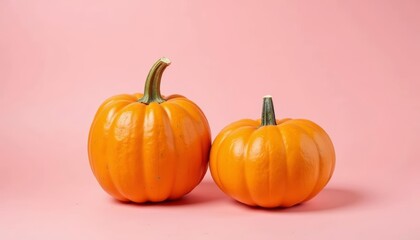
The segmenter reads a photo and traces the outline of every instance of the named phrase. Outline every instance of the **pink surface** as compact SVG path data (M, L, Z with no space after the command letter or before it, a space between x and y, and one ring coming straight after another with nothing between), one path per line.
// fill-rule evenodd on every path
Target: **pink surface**
M0 135L0 239L135 239L383 239L420 239L419 143L420 139L420 30L420 5L418 1L232 1L131 1L20 1L2 0L0 6ZM144 81L151 64L162 55L171 58L173 63L164 75L162 90L163 94L180 93L195 101L205 112L211 125L214 137L223 126L239 118L259 118L262 95L273 95L278 118L289 117L311 119L323 127L330 135L335 145L337 156L336 171L331 181L319 196L307 203L290 209L264 210L246 207L227 198L216 188L208 174L201 185L181 201L162 204L144 205L121 204L114 201L101 190L89 168L86 146L90 123L100 103L110 95L142 91Z

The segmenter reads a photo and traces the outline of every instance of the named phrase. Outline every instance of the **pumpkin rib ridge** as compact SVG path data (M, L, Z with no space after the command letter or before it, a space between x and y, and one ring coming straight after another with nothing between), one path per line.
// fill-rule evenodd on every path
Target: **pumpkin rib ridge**
M115 190L111 195L115 195L115 194L119 195L116 198L122 201L126 201L129 199L128 198L121 194L115 183L111 176L108 165L108 161L105 160L105 167L106 171L105 175L108 175L109 179L110 179L109 184L111 184L111 188ZM108 131L112 131L112 127L111 127L119 111L124 108L128 105L130 104L128 100L122 100L124 99L120 100L112 100L110 101L114 104L121 101L122 102L128 101L128 104L122 107L115 112L110 120L105 120L104 122L111 125L110 126ZM109 107L108 106L108 104L104 104L104 108L100 109L100 111L98 109L98 113L101 112L102 113L106 111L106 114L108 114L110 109L106 109L105 106ZM95 128L98 120L99 113L96 117L95 115L94 123L92 125L91 130ZM104 144L108 145L108 141L109 136L107 136L105 142L104 140ZM97 171L96 167L93 167L93 171L95 176ZM93 156L92 158L92 162L96 162L93 160ZM113 105L109 105L110 108Z
M281 162L285 162L285 167L283 166L286 172L285 176L286 182L282 190L283 190L280 196L279 205L283 204L284 198L285 198L287 183L288 174L287 173L288 170L287 165L287 158L286 147L284 143L284 140L283 135L281 131L281 128L278 124L276 128L279 139L280 138L282 147L282 159L284 159L285 160Z
M288 163L289 159L286 144L286 139L285 134L281 131L283 130L282 128L278 128L280 132L280 135L282 139L282 143L284 147L285 157L285 170L286 168L285 181L284 190L282 196L282 200L280 203L280 205L285 206L285 199L287 199L287 189L289 188L288 183L289 175L289 168Z
M136 105L140 103L137 102L131 102L131 103L122 108L120 111L118 111L116 116L121 117L121 116L127 109L132 108ZM124 197L133 202L135 202L131 193L128 193L124 190L119 187L117 187L119 192L120 192ZM129 146L131 144L130 142L130 138L128 135L125 140L125 146ZM118 150L118 155L121 155L121 149ZM116 120L118 119L114 119L114 121ZM127 164L129 163L124 163ZM120 172L119 174L121 174ZM124 181L126 181L125 179Z
M224 142L225 139L235 132L235 131L245 127L254 127L251 125L242 125L236 126L234 125L238 124L242 122L242 120L235 122L227 126L223 129L221 131L222 134L216 137L221 137L221 140L219 140L220 143ZM233 129L229 129L233 127L237 127ZM254 121L254 120L249 119L249 120ZM245 124L245 123L246 122L242 123Z
M220 160L219 154L219 150L223 144L226 138L228 138L232 133L239 128L246 127L253 127L248 123L254 122L254 120L250 119L242 119L244 120L239 120L230 124L229 125L224 127L216 137L210 150L210 165L210 167L214 161L214 170L211 166L210 168L210 172L215 181L217 185L222 184L220 179L221 179L219 172L220 167L219 166L219 158ZM224 187L225 186L219 186L223 192L225 192ZM236 129L232 127L236 127L237 124L238 125L239 125ZM239 126L240 123L245 125L240 125Z
M241 165L241 171L244 172L245 172L246 165L244 160L246 155L246 150L245 150L250 140L250 137L255 131L254 127L249 125L245 125L247 126L242 126L237 129L233 132L231 132L232 136L233 134L237 134L237 130L242 130L245 128L250 128L252 132L246 136L244 143L244 149L240 157L240 159L239 161ZM251 197L251 193L250 193L245 174L241 174L242 181L245 186L246 193L248 200L247 198L247 202L249 202L251 201L253 205L257 205L254 203L256 203L255 199Z
M153 103L147 105L144 117L145 119L143 122L143 130L148 128L144 127L151 122L147 120L150 118L148 117L151 113L154 117L152 123L150 124L154 127L152 132L160 131L155 135L159 136L161 129L156 129L156 125L157 120L162 120L156 116L155 110L152 106ZM143 162L143 169L145 190L145 195L147 199L148 202L154 202L152 199L155 197L153 191L154 190L148 191L150 190L148 186L152 186L154 185L150 180L148 177L149 173L148 169ZM148 162L148 158L144 156L148 153L144 150L142 155L144 160ZM147 140L145 136L145 131L143 131L143 143L147 143ZM156 147L155 144L151 144L152 153L154 151ZM154 159L154 161L158 162L159 164L159 160ZM151 163L152 166L153 168L153 163ZM157 143L159 144L159 140ZM159 159L159 155L158 153L158 157ZM158 146L157 148L159 148L159 145Z
M180 104L175 101L171 101L172 104L177 106L178 108L179 109L184 112L184 114L194 121L195 119L189 110L181 104ZM194 182L194 184L188 184L188 181L187 184L184 186L189 186L185 188L188 190L182 195L185 195L189 193L200 183L202 179L201 177L202 173L201 172L200 177L197 181ZM200 146L200 150L199 152L201 153L200 156L203 156L203 145L201 140L199 146ZM197 134L201 131L198 131L197 127L195 124L191 124L195 130L195 134ZM188 171L189 173L191 169L189 167ZM199 109L197 106L195 107L198 109ZM200 161L200 165L202 164ZM185 101L188 102L190 101Z
M316 130L317 133L321 136L323 141L327 141L328 143L327 145L332 154L331 159L331 165L329 169L328 170L328 175L327 179L324 184L320 190L321 190L327 185L331 178L334 172L336 160L335 151L334 146L329 136L325 130L321 127L315 123L311 121L303 119L299 119L303 124L308 126L310 128ZM309 200L317 195L318 194L314 194L313 196L308 199ZM316 146L319 147L318 143L316 141ZM319 153L321 153L320 150Z
M133 124L132 129L141 128L144 120L143 116L147 106L140 104L137 102L133 102L130 106L134 115L132 117ZM143 202L145 198L144 193L135 189L130 189L129 192L123 193L127 196L130 196L129 200L133 202ZM135 171L137 176L138 174L137 172L139 168L134 168L134 166L141 166L141 162L136 156L135 152L133 158L132 152L129 156L127 153L127 162L124 164L130 166L131 169L128 171ZM127 142L127 146L130 146L137 149L137 146L142 144L143 139L136 134L133 139L131 135ZM138 184L136 176L131 183ZM139 147L140 151L143 150ZM126 181L128 180L123 180Z
M307 201L311 199L311 196L317 189L319 187L320 179L322 168L321 169L322 159L320 153L320 149L318 143L314 140L312 135L304 128L295 123L292 122L288 124L290 124L300 129L308 135L316 147L317 151L318 159L318 167L317 178L316 182L312 188L302 202L303 202ZM312 126L308 125L307 125L308 127L313 129Z
M218 144L218 147L216 148L217 152L217 154L215 158L217 160L216 165L216 171L219 178L220 186L223 192L225 192L227 195L228 193L226 190L225 184L223 182L221 177L220 176L220 169L222 168L220 163L221 163L220 159L222 159L220 156L220 152L222 151L218 150L225 144L225 140L232 136L236 132L246 127L251 127L249 126L241 126L233 130L226 134L226 135L223 139L222 138ZM245 145L244 148L245 148L247 143L243 144ZM243 153L242 155L244 155Z
M165 126L168 122L170 126L170 124L168 116L165 110L162 106L162 103L158 103L157 108L160 108L160 117L158 118L160 129L159 136L164 136L162 137L166 140L167 134L165 134L166 131ZM162 160L161 154L158 154L158 158L156 168L157 176L161 176L161 167L162 165L160 163ZM157 141L157 152L159 152L161 148L162 149L167 149L168 143L167 145L167 141L161 141ZM157 190L155 194L154 198L157 197L157 198L163 195L162 185L162 181L157 184ZM159 200L159 202L167 200L169 196L167 193L162 200ZM172 136L173 134L172 126L169 127L171 134Z
M201 174L201 176L196 184L196 186L201 182L205 175L207 171L210 157L209 155L211 148L211 132L209 123L202 110L193 102L185 98L183 100L195 106L195 109L198 110L201 119L200 124L201 122L204 131L208 131L209 139L200 138L201 151L201 156L204 156L207 160L206 166ZM203 151L207 148L206 146L206 142L209 141L210 145L208 148L207 153ZM192 118L192 114L185 108L190 115ZM195 124L194 126L197 131L197 127Z
M174 196L174 189L176 189L175 187L177 178L176 173L178 168L179 156L177 151L175 151L176 156L175 159L175 166L174 173L172 179L172 186L169 194L168 199L175 199L177 198L172 196ZM178 106L174 104L173 105L171 100L171 102L168 101L161 105L161 106L164 110L164 111L168 118L169 122L172 122L171 119L172 114L171 113L169 106L169 105L176 106ZM177 148L177 143L174 132L172 135L172 139L174 146L174 150L178 149Z
M224 141L228 136L227 137L223 139L219 142L217 150L215 160L216 158L216 172L218 176L220 186L221 190L227 194L226 188L220 175L220 169L224 167L221 167L220 155L221 151L220 150L224 145Z
M147 190L147 186L145 186L146 178L146 169L144 165L145 157L145 153L144 148L141 152L140 156L142 160L142 165L141 163L142 168L142 172L143 180L142 178L143 186L143 192L146 202L150 201L150 198ZM147 121L146 120L146 115L148 110L148 106L146 106L144 112L142 124L142 127L143 131L141 135L141 141L143 144L144 145L146 139L145 138L144 127Z
M247 166L248 165L244 163L244 171L245 175L244 179L245 179L244 183L246 188L248 191L250 198L252 200L254 207L255 205L259 206L259 205L255 199L251 190L249 186L250 186L249 183L247 175L248 175ZM251 140L253 135L257 135L255 134L259 132L257 131L261 129L262 128L256 128L248 137L247 142L245 146L244 152L244 156L247 155L248 155L248 150L250 143Z
M116 190L119 195L128 200L131 201L131 198L124 193L121 188L117 183L115 180L115 179L111 173L109 165L109 161L112 161L111 158L107 157L106 160L106 167L107 171L112 183ZM131 102L115 112L111 120L110 121L111 125L110 126L110 131L114 132L115 130L115 125L120 116L120 114L121 114L134 102ZM112 137L107 137L107 139L106 144L109 145L109 141L113 140L112 139ZM117 150L117 155L119 155L119 150ZM107 156L110 154L106 154Z
M90 151L91 145L90 143L92 138L93 130L94 129L96 128L96 125L99 120L99 118L98 117L106 112L107 115L110 109L104 108L107 107L113 107L114 104L121 101L126 101L130 102L128 100L120 99L114 99L112 100L111 100L107 103L104 102L100 107L96 113L95 115L89 131L88 140L88 147L89 159L91 164L94 162L92 161L90 155L91 155ZM116 115L119 110L118 111L114 113L112 119L109 121L106 122L112 122ZM94 169L93 165L91 165L92 170ZM112 103L113 103L113 105L109 104Z
M174 101L172 102L180 108L178 109L182 109L182 110L190 119L194 119L194 118L188 110L183 106L176 103L176 101ZM194 186L198 186L196 185L200 182L195 182L191 189L187 192L184 194L187 194L194 189ZM195 130L195 134L198 134L199 131L196 130L198 130L196 125L194 124L192 124L192 125ZM202 144L200 141L200 151L198 152L202 153L199 155L202 155L203 150L202 148ZM189 170L191 170L190 168ZM201 182L201 179L200 180Z
M316 126L320 128L320 131L324 137L329 143L329 146L332 148L330 149L332 152L332 162L331 166L329 170L329 175L327 179L326 184L329 182L332 177L333 174L335 169L336 159L336 155L334 145L331 139L328 134L323 128L319 126L314 123L312 123Z
M157 143L155 146L155 147L159 153L157 156L156 171L156 176L160 176L160 166L161 158L160 149L162 149L163 141L157 141ZM164 131L163 122L163 116L159 116L161 117L157 118L157 121L159 121L159 124L158 124L160 127L158 136L161 137ZM161 183L159 183L155 185L158 187L156 192L153 192L153 199L158 198L161 193ZM158 103L157 108L159 108L161 107L160 103ZM161 111L164 112L164 110Z
M193 108L189 108L181 104L179 104L175 101L172 102L174 103L187 112L191 119L195 120L194 115L196 113L190 112L192 111L196 111L200 114L197 115L200 117L199 122L204 132L208 134L208 139L203 138L199 138L200 140L200 147L201 145L200 152L200 157L204 156L207 160L207 162L206 166L201 174L201 176L198 180L195 185L197 185L201 182L205 175L207 171L209 158L209 154L211 149L211 133L210 126L207 119L201 109L193 102L188 99L184 98L180 98L180 101L181 100L192 106L193 106ZM197 134L201 132L197 130L197 125L194 125ZM210 147L206 147L207 143L210 144ZM208 148L207 152L203 152L207 148Z
M246 177L243 173L242 176L242 180L244 183L246 191L245 191L247 195L249 200L251 200L255 205L255 202L253 198L251 196L247 182ZM244 160L246 151L244 151L241 156L240 162L241 162L242 171L244 172L244 171L246 167ZM244 145L246 146L248 144L249 138L248 136L247 140Z
M144 140L143 135L143 131L142 134L137 136L138 139L136 144L134 145L139 147L141 154L134 160L138 162L137 163L138 169L137 167L136 172L141 172L143 168L143 160L142 162L143 157L142 156L144 151L141 147L143 144ZM136 122L137 126L143 126L144 121L144 117L143 117L146 110L147 106L142 104L138 104L142 106L140 107L141 111L137 116ZM131 199L134 202L143 202L147 201L147 197L144 192L143 190L140 190L138 194ZM141 186L144 178L144 174L143 173L142 178L143 178L140 183L136 183Z

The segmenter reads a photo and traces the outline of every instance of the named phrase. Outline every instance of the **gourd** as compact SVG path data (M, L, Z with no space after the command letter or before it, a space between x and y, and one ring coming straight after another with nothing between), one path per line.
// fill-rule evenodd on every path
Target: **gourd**
M257 206L270 208L275 207L289 207L307 201L317 195L329 181L333 173L335 164L335 154L333 144L325 131L312 121L301 119L288 119L276 120L271 96L265 96L263 103L262 119L258 120L243 119L233 123L224 128L217 136L212 147L210 157L210 169L212 177L220 189L226 194L238 201L251 206Z
M200 183L207 170L211 141L209 124L204 114L197 105L190 100L180 95L162 96L160 92L161 77L166 67L171 64L168 58L161 58L154 64L149 73L145 85L144 94L137 93L116 95L105 100L96 113L90 129L88 144L88 152L91 169L102 188L113 197L121 201L144 202L158 202L170 199L177 199L188 193Z

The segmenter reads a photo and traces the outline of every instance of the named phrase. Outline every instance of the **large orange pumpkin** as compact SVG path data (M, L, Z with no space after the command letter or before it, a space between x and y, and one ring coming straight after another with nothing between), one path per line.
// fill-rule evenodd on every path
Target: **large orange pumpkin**
M327 133L318 125L308 120L298 119L290 119L276 120L271 96L264 97L262 120L241 120L233 123L224 128L216 138L211 149L210 162L210 168L213 179L222 191L238 201L251 206L272 207L288 207L309 200L322 190L332 176L335 164L335 154L333 145Z
M111 97L104 102L98 110L91 126L88 143L88 151L91 168L96 178L104 190L115 198L122 201L143 202L157 202L169 199L177 199L188 193L198 185L206 173L211 142L209 125L205 116L198 106L186 98L179 95L165 97L160 94L160 84L163 71L170 63L169 59L163 58L156 62L150 71L146 81L144 94L124 94Z

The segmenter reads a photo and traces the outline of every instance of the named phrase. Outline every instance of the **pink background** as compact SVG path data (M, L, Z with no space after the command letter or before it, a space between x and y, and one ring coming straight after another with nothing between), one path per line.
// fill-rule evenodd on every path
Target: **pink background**
M287 239L420 239L419 143L420 139L420 2L415 0L391 1L171 1L23 1L1 0L0 5L0 160L0 239L77 239L81 237L96 239ZM202 184L181 201L162 204L142 205L121 204L114 201L102 191L90 171L86 147L89 127L99 104L106 98L115 94L141 92L147 72L155 60L163 56L169 57L173 62L164 75L161 92L183 94L199 104L208 117L214 138L223 126L237 119L259 117L263 95L269 94L274 97L277 117L307 118L317 122L329 133L335 145L337 157L336 171L330 183L318 197L305 204L289 209L264 210L245 207L224 196L213 183L208 173Z

